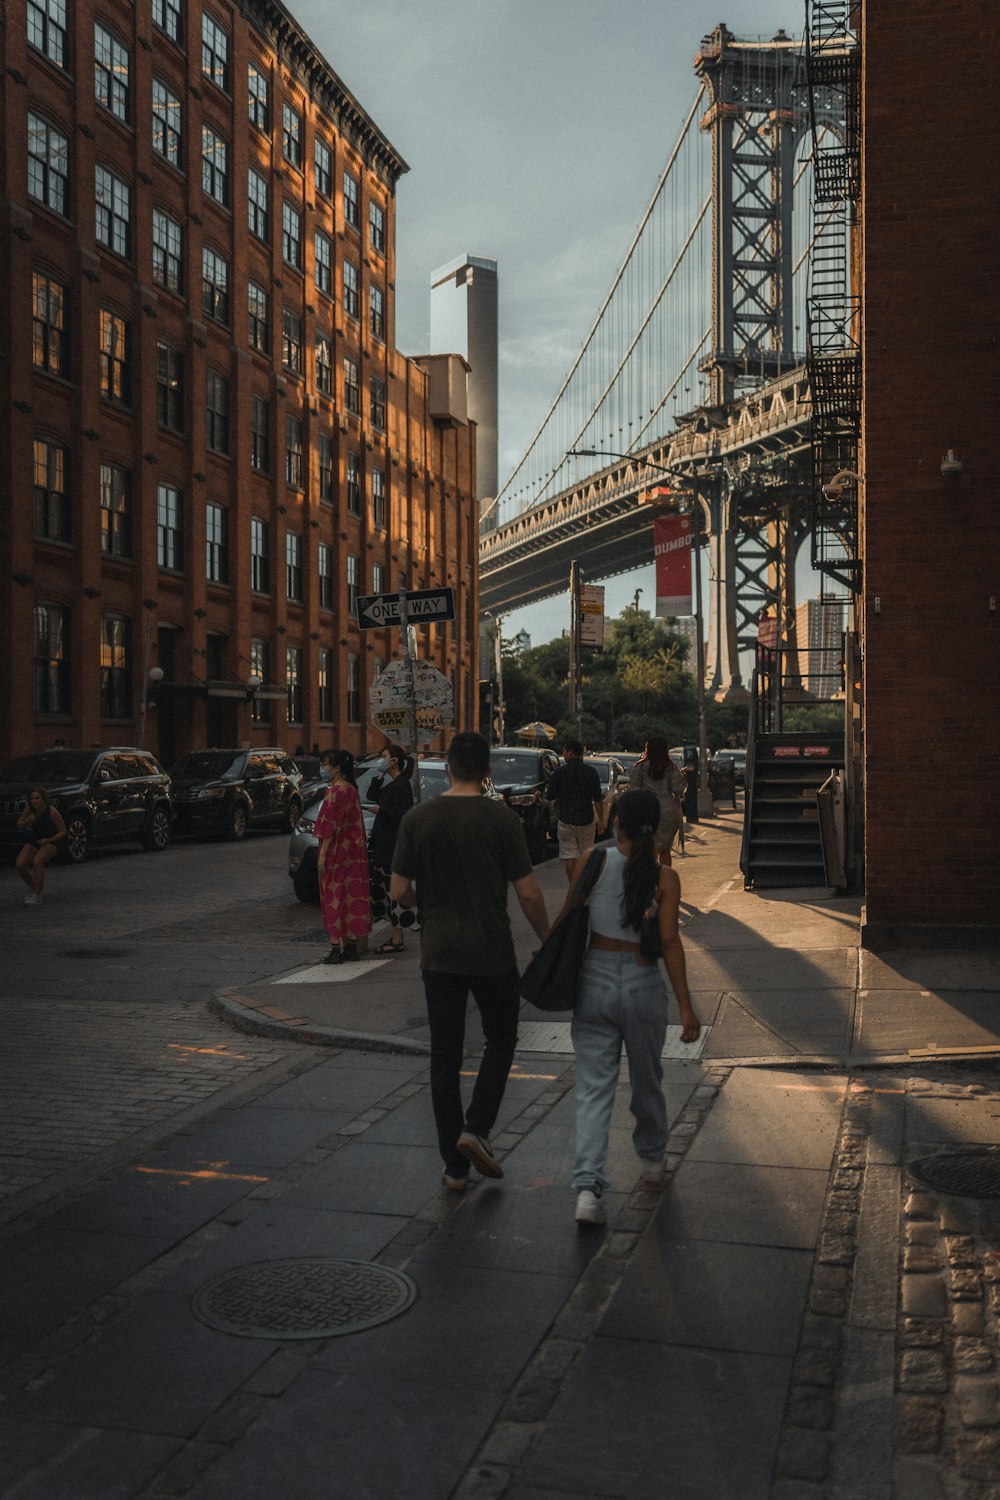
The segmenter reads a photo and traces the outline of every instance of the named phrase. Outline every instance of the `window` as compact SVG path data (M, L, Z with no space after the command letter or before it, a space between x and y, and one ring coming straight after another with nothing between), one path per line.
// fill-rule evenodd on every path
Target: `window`
M67 13L65 0L28 0L27 15L28 39L31 45L59 67L66 68Z
M372 476L373 523L376 527L384 530L387 526L387 510L385 484L385 472L380 468L373 468Z
M227 326L229 325L228 262L209 247L205 246L202 253L203 269L203 312L206 317Z
M126 617L107 615L102 617L100 652L100 685L101 715L103 719L126 718L131 715L131 622Z
M288 369L300 375L303 373L303 358L301 318L289 308L282 308L282 363Z
M229 35L214 19L207 11L202 14L202 71L221 90L229 92L230 85L229 64Z
M206 577L209 581L220 583L228 583L228 513L224 507L216 503L208 503L206 507Z
M359 305L358 286L358 269L352 262L345 260L343 266L342 277L343 293L342 300L345 313L356 320L358 316Z
M357 615L357 600L360 589L360 560L355 554L348 554L346 561L347 593L347 606L349 615Z
M284 103L282 110L282 154L289 163L296 167L301 167L302 157L302 118L289 103Z
M286 416L286 460L285 473L286 483L293 488L303 489L303 464L302 423L294 416Z
M100 389L102 397L120 404L128 404L130 400L130 329L127 321L108 309L100 309Z
M256 677L261 684L269 682L270 660L269 645L265 640L255 638L251 640L250 655L250 677ZM260 698L255 695L252 700L251 719L254 723L268 723L272 714L270 700Z
M324 140L317 135L314 145L314 178L316 192L328 199L332 197L332 153L330 148Z
M317 230L314 237L314 278L317 289L329 296L333 296L333 249L331 241L325 234Z
M372 571L372 592L379 595L385 591L386 581L386 570L384 566L380 564L374 564Z
M94 32L95 67L95 98L100 105L120 120L127 123L129 119L130 106L129 55L123 44L103 24L95 23Z
M303 707L302 682L302 653L300 648L293 646L286 646L286 655L287 716L290 723L301 723Z
M333 444L329 437L321 435L319 442L319 500L332 503L333 497Z
M302 266L301 215L289 202L282 202L282 248L283 260L300 270Z
M257 516L251 519L251 585L254 592L265 593L269 592L269 531L268 524Z
M206 436L207 446L216 453L229 454L229 382L222 374L209 368L206 379L206 413L207 417Z
M153 149L162 157L176 167L182 168L182 100L158 79L154 77L152 85L152 105Z
M268 183L264 177L251 166L248 170L248 225L251 233L263 241L267 241L269 234L269 202Z
M130 558L132 554L132 527L131 476L126 468L114 463L102 462L100 476L101 532L101 551L109 557Z
M228 206L229 198L228 178L229 172L228 145L210 126L202 125L202 179L203 191L222 206Z
M34 710L40 714L68 713L70 709L70 692L69 653L70 625L68 608L58 604L38 602L34 610Z
M156 398L158 423L160 427L179 433L184 431L184 405L183 352L163 343L157 343L157 385Z
M168 290L180 294L183 290L183 232L181 226L161 209L154 209L152 218L153 240L153 281Z
M373 336L380 340L384 340L385 334L384 296L380 288L371 284L369 293L370 329Z
M333 723L333 652L326 648L321 648L318 653L319 717L322 723Z
M251 418L251 466L257 473L268 474L270 469L269 452L269 401L256 394L252 397Z
M372 426L384 431L386 426L386 386L380 379L373 377L370 382L370 411Z
M347 508L349 513L359 516L361 511L360 498L359 460L357 454L348 451L347 458Z
M131 191L128 185L115 174L100 164L95 167L96 237L98 242L125 259L129 256L131 247L130 223Z
M161 482L157 488L157 559L160 567L180 571L183 567L183 515L181 490L172 485Z
M333 396L333 351L332 342L328 336L317 332L316 339L316 387L321 393Z
M359 223L359 184L357 179L349 172L345 170L343 176L344 210L344 218L346 223L358 229Z
M33 445L34 496L34 513L35 533L37 537L64 542L70 539L69 499L67 489L68 450L63 446L44 439L35 439Z
M358 365L350 356L344 356L344 372L345 392L344 399L346 410L357 415L360 411L360 395Z
M332 547L328 544L319 544L318 552L319 606L324 609L333 609L333 570Z
M183 30L181 8L181 0L153 0L152 13L154 24L172 40L178 43L182 42Z
M64 217L68 211L69 139L41 116L29 111L28 118L28 193L31 198Z
M68 289L42 272L34 271L32 284L33 322L33 367L47 373L65 377L69 372L69 353L67 319Z
M360 723L360 665L358 657L350 652L347 659L347 718L349 723L354 724Z
M297 533L289 531L286 535L286 597L291 602L302 602L302 537Z
M250 123L263 133L268 133L270 125L269 100L269 85L266 73L257 63L251 61L248 65L248 102Z
M370 200L369 207L369 238L372 248L380 252L384 252L385 244L385 216L383 207L374 200Z
M267 291L254 281L249 281L248 286L249 346L266 355L269 351L270 344L269 321L269 300Z

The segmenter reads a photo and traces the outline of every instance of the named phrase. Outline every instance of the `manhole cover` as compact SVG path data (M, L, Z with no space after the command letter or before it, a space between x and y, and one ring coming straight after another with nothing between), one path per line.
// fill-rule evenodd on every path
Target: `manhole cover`
M129 950L123 950L115 948L106 948L100 947L66 951L63 956L73 959L87 960L111 958L121 958L129 956Z
M302 943L323 942L328 943L329 939L325 929L312 929L299 934L295 939L296 942Z
M390 1320L407 1309L416 1297L416 1283L398 1271L364 1262L316 1258L265 1262L229 1271L210 1282L193 1299L192 1310L200 1320L212 1327L241 1337L291 1339L323 1338L358 1332Z
M942 1152L917 1160L907 1168L908 1173L921 1184L934 1190L953 1195L976 1198L1000 1198L1000 1153L984 1149L952 1152Z

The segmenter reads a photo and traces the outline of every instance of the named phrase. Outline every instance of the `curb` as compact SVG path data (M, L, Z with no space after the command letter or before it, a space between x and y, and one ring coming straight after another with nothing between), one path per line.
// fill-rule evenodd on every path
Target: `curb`
M207 1002L208 1010L238 1031L274 1040L295 1041L311 1045L425 1057L430 1055L429 1044L406 1038L315 1025L272 1007L258 1007L253 1001L233 990L219 990Z

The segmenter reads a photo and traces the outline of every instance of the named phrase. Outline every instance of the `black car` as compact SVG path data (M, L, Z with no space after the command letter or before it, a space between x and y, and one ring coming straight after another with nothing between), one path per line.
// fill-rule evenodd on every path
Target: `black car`
M23 837L16 824L32 787L42 787L65 821L67 833L63 854L73 863L82 863L91 847L134 839L151 851L165 850L171 839L173 819L169 777L149 752L128 746L94 750L52 749L21 757L8 766L0 784L0 847L13 852L23 845Z
M273 827L288 832L295 828L302 811L301 773L290 756L280 749L237 750L216 748L189 752L171 767L171 782L178 832L216 834L240 841L251 827Z
M491 774L493 785L522 821L531 857L535 862L544 858L546 838L555 833L557 818L556 805L544 798L549 778L560 762L558 755L551 750L500 746L491 749Z

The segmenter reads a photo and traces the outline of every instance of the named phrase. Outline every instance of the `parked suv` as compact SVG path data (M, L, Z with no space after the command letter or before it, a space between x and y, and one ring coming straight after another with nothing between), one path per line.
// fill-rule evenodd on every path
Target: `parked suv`
M549 778L560 762L558 755L551 750L500 746L491 749L491 776L494 785L522 821L531 857L536 862L544 858L546 838L556 832L557 814L556 805L545 800L545 792Z
M171 780L178 832L217 834L240 841L251 827L274 827L290 832L297 824L303 808L299 788L303 777L291 757L279 748L247 750L208 749L189 752L171 767Z
M55 748L18 758L4 773L0 787L0 846L13 851L21 847L24 838L15 826L32 787L41 786L63 816L68 833L62 851L72 863L82 863L91 847L131 839L139 840L147 850L161 851L170 843L173 821L169 778L149 751L128 747L114 747L107 749L78 750Z

